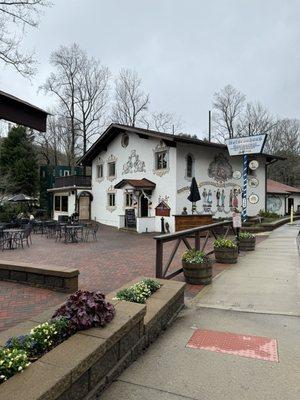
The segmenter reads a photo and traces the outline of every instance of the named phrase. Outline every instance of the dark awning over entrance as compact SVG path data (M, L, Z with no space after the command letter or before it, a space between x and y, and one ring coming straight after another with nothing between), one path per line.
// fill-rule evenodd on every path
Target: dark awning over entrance
M115 189L117 189L121 188L126 185L129 185L136 189L153 190L155 189L156 185L155 183L145 178L139 180L135 179L125 179L121 180L118 184L115 185Z
M0 91L0 119L8 121L31 128L42 132L46 131L46 122L48 113L45 111L39 108L16 97L2 91Z

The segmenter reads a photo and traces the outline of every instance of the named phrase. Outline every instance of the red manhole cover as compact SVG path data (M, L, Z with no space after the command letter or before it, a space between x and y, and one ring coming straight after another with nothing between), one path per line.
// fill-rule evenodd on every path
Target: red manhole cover
M238 355L240 356L276 362L278 362L277 342L276 339L264 337L247 335L205 330L196 330L187 344L187 347L197 349L201 349L228 354Z

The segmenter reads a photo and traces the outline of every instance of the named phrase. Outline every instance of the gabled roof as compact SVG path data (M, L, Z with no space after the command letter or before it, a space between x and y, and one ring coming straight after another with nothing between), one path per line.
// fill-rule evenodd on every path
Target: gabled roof
M155 183L145 178L139 180L137 179L125 179L121 180L118 184L115 185L116 190L117 189L121 188L127 184L128 184L136 189L142 189L151 190L155 189L156 185Z
M37 107L14 96L5 92L0 91L0 119L2 119L40 131L46 131L46 121L48 113L40 108Z
M184 135L175 135L147 129L118 124L112 123L99 138L78 161L77 164L84 165L91 165L94 158L102 151L106 151L108 144L121 133L134 133L143 138L147 138L151 137L165 141L168 146L172 147L176 147L176 143L181 143L197 145L214 148L217 148L227 150L227 146L224 144L206 141ZM268 162L270 161L284 158L263 153L262 155L266 156Z
M282 194L289 195L292 193L300 193L300 188L293 187L276 181L269 179L267 181L267 193L278 194Z

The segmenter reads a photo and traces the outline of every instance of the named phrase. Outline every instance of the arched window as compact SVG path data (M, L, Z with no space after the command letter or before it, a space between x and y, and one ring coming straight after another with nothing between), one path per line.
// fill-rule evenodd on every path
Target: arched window
M188 178L192 178L193 174L193 165L194 161L192 155L190 154L188 154L186 158L186 177Z

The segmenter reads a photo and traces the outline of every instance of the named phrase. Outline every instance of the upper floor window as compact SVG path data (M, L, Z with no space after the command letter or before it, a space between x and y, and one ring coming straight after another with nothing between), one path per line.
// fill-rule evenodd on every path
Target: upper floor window
M70 171L68 170L64 170L63 174L65 175L63 176L69 176L70 175Z
M186 158L186 177L188 178L192 178L193 174L193 167L194 162L193 158L191 154L188 154Z
M96 175L97 179L99 179L103 178L103 164L100 164L96 166Z
M109 178L117 176L116 175L116 163L114 162L108 162L108 176Z
M155 157L156 155L156 170L159 170L166 169L168 165L167 158L167 151L158 151L160 152L156 152Z

